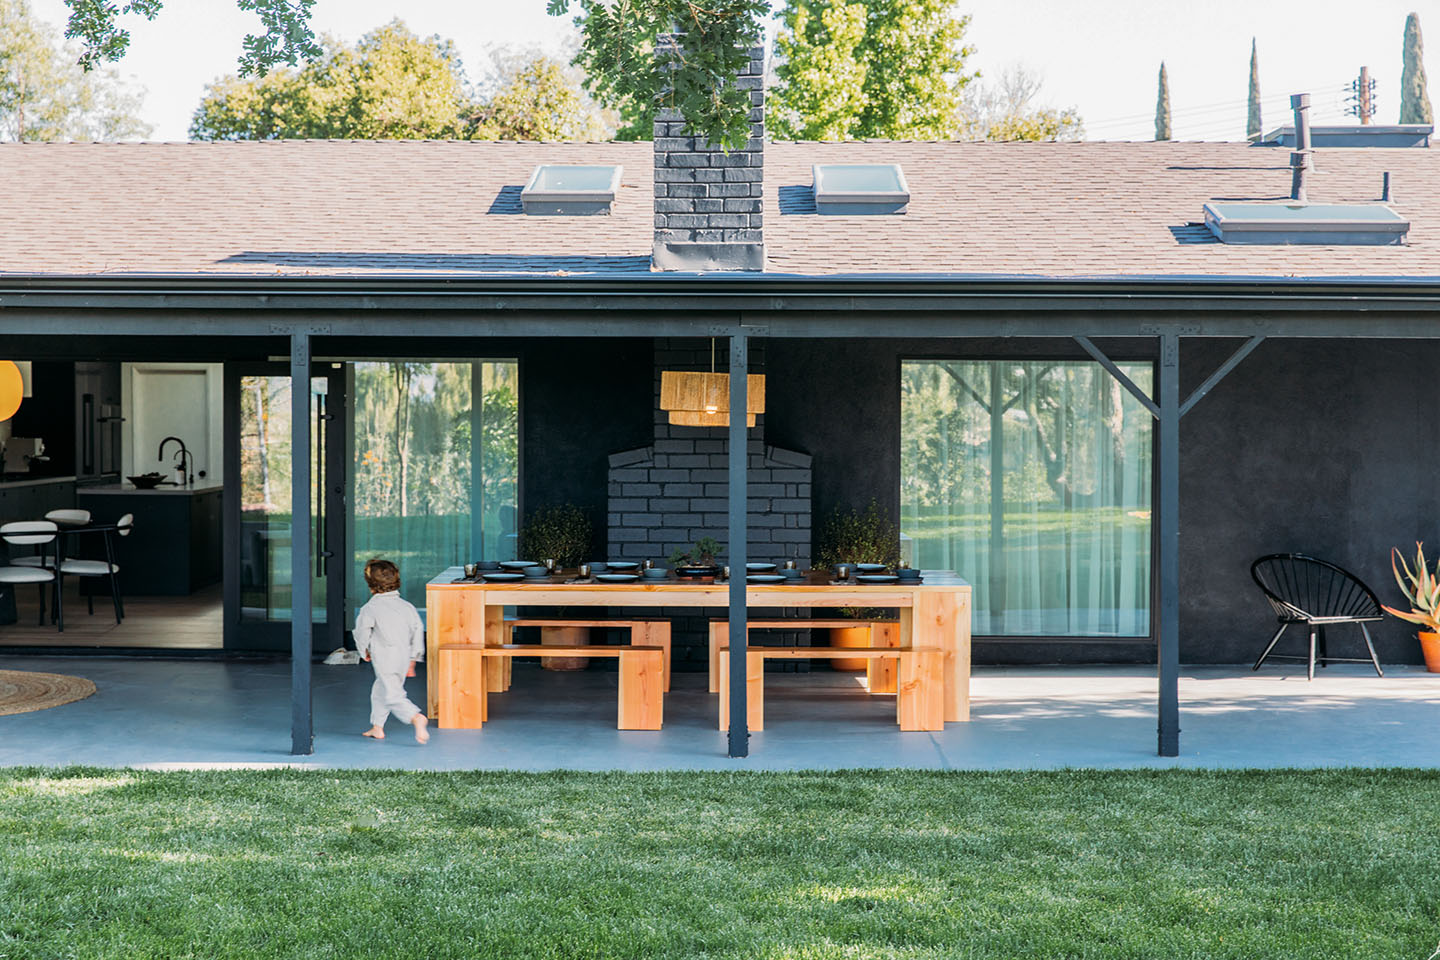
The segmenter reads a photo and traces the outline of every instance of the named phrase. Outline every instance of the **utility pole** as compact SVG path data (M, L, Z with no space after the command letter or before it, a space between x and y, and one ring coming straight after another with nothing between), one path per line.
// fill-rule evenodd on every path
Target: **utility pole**
M1347 114L1357 116L1362 125L1369 125L1375 112L1374 96L1375 82L1370 76L1368 66L1362 66L1358 78L1350 83L1351 94L1347 99Z

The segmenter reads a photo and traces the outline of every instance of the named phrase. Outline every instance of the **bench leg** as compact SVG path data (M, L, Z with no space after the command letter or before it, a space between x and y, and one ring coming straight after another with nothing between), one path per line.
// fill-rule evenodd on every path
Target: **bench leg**
M449 729L480 729L487 718L488 704L485 677L486 666L484 661L498 658L488 658L476 651L442 650L438 656L439 727Z
M913 651L898 660L897 721L902 731L927 731L944 729L944 695L943 654L937 650Z
M764 727L764 656L760 653L749 653L747 657L747 726L750 731L762 731ZM719 731L727 731L729 726L729 662L730 652L728 647L718 651L719 703Z
M663 656L661 651L653 650L622 654L619 659L618 730L661 730L663 708Z
M872 694L897 692L898 658L877 658L867 660L867 691ZM871 646L897 647L900 641L898 623L872 623L871 628Z
M709 682L708 689L710 693L716 693L720 691L719 678L723 671L720 663L719 650L728 642L728 624L724 622L716 622L709 625Z
M511 642L511 629L504 621L504 607L487 604L484 611L484 645L489 646L499 646ZM486 689L491 692L502 692L508 689L508 679L509 657L487 657L485 665Z
M663 690L669 693L671 682L671 623L666 621L633 622L631 630L631 644L638 646L660 646L663 662Z

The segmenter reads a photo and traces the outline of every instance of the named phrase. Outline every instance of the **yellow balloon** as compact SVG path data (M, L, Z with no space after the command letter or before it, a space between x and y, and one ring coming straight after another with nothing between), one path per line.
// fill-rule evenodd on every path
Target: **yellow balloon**
M23 396L23 380L19 369L14 361L0 361L0 421L8 420L19 410Z

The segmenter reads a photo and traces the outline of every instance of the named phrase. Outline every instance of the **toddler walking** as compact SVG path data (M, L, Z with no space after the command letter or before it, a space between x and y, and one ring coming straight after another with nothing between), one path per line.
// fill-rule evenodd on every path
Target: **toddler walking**
M385 722L392 712L400 721L414 725L416 742L423 744L428 742L428 717L405 696L404 677L413 675L414 662L423 659L423 626L415 607L400 596L398 567L390 561L377 558L366 563L363 575L373 597L358 611L353 633L357 650L362 659L372 662L375 678L371 692L371 726L362 736L383 739Z

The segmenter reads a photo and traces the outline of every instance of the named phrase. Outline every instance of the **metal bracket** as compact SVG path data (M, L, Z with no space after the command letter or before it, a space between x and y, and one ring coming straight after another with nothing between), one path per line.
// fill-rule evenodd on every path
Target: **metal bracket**
M1257 335L1252 337L1241 346L1198 387L1191 394L1180 406L1179 414L1181 418L1257 347L1264 341L1265 336Z
M1077 335L1073 339L1093 358L1098 362L1158 420L1160 416L1160 407L1126 375L1119 368L1116 364L1086 337Z
M273 322L269 324L269 334L273 336L289 336L298 332L305 333L311 336L328 336L331 332L331 324L300 324Z

